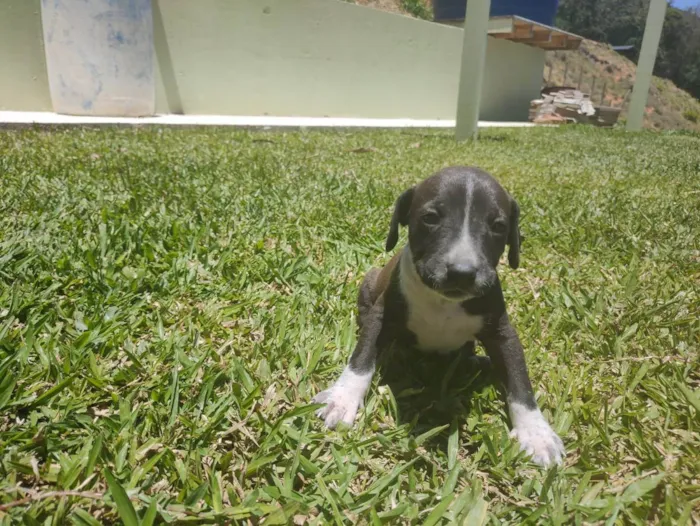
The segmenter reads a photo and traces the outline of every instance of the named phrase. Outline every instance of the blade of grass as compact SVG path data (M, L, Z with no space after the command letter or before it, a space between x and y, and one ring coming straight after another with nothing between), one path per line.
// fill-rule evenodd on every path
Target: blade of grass
M139 519L133 506L126 492L113 475L106 467L103 471L108 486L117 508L120 517L124 523L125 526L139 526Z

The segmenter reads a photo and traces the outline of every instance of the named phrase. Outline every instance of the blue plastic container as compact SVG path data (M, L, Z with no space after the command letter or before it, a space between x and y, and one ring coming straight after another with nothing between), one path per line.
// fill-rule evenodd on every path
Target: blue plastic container
M516 15L545 25L552 26L555 18L558 6L559 0L491 0L490 17L501 16ZM466 9L466 0L433 0L434 14L434 19L439 22L445 21L464 20Z

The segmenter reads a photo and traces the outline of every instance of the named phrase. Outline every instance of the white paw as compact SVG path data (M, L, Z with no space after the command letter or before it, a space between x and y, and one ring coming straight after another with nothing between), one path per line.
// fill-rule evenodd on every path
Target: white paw
M316 412L317 416L323 419L326 426L330 428L335 428L339 422L352 426L358 411L363 402L351 393L343 392L334 386L318 394L313 400L314 403L323 403L327 404Z
M314 397L313 402L327 404L316 412L317 416L323 419L326 426L334 429L340 421L348 426L353 426L358 410L363 404L364 396L371 382L373 372L365 374L356 374L346 367L339 379L328 389L321 392Z
M540 410L529 410L515 403L515 407L510 406L511 416L514 427L509 436L518 440L522 451L531 456L534 463L547 468L553 464L561 464L565 453L563 442L546 421Z

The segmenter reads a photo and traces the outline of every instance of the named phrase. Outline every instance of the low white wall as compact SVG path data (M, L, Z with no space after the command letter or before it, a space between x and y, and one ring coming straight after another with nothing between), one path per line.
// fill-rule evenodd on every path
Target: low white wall
M44 51L40 6L40 0L0 0L0 110L29 111L53 111L49 94L48 81Z
M155 47L157 64L156 111L162 113L386 118L455 119L462 37L461 29L387 13L334 0L153 0ZM50 110L41 35L39 0L2 0L1 15L10 10L10 16L0 16L0 110ZM544 64L544 51L490 37L488 46L481 115L482 120L526 120L530 100L538 97ZM21 36L26 46L18 46L15 39Z
M462 41L462 29L413 19L333 0L237 0L157 0L156 25L162 20L162 32L156 27L156 53L165 81L158 86L157 111L181 110L187 113L210 114L445 119L453 119L455 115ZM481 116L484 120L526 120L530 101L539 95L544 64L544 51L490 37L488 47Z
M480 119L492 121L528 121L530 102L534 99L539 98L542 85L545 60L545 50L494 38L489 38L487 49L486 65L480 112Z

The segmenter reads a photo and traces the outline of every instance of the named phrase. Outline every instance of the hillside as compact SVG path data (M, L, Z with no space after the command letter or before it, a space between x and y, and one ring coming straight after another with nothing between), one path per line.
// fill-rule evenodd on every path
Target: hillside
M603 86L605 86L605 105L623 107L623 119L636 72L636 64L613 50L606 44L585 40L577 51L556 51L547 53L544 74L544 79L547 85L564 85L564 72L568 72L566 85L576 86L583 70L582 92L590 93L595 104L600 104ZM683 129L700 131L700 101L668 80L654 76L649 95L645 120L645 127L653 129ZM592 87L594 77L596 81Z
M556 26L581 36L587 39L616 46L631 46L628 56L636 63L643 39L650 0L560 0L556 18ZM700 100L700 7L678 7L686 4L672 0L666 10L654 71L654 75L671 80L678 86Z
M567 85L576 86L582 70L583 74L582 91L590 93L593 78L596 78L592 97L596 104L600 103L602 89L605 84L605 103L616 107L623 106L622 119L624 119L626 107L629 100L629 91L633 83L636 70L635 64L627 58L612 50L610 46L589 40L585 40L578 51L559 51L547 53L543 81L546 85L562 85L564 81L564 73L567 72ZM651 129L682 129L700 131L700 101L668 80L654 77L650 92L644 126ZM396 13L424 18L427 11L425 0L355 0L354 3Z

